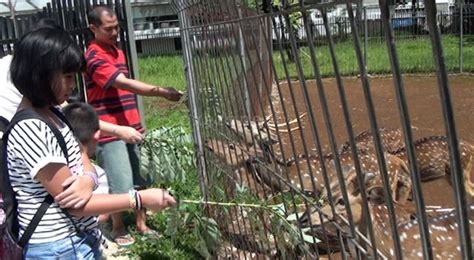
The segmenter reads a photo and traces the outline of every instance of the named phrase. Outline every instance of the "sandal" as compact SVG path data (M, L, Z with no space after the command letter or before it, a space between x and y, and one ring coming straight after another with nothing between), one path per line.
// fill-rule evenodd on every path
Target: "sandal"
M128 233L121 235L116 235L113 239L113 240L118 246L123 247L127 247L135 243L135 239Z

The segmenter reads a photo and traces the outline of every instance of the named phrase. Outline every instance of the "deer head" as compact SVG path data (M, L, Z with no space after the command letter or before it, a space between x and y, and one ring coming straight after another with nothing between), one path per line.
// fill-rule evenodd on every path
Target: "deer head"
M306 226L310 224L315 225L322 222L319 218L320 211L323 215L330 220L334 220L338 216L347 219L347 208L349 205L355 222L360 221L360 215L362 211L362 207L360 203L361 192L365 191L373 198L383 198L383 194L374 194L384 187L378 165L377 161L374 155L365 155L361 156L360 161L362 168L363 188L359 186L357 179L357 173L351 160L345 155L341 161L343 169L344 181L344 185L346 189L348 200L347 207L343 198L342 184L336 178L332 178L330 185L330 189L334 204L334 211L337 215L333 217L331 205L327 204L320 209L312 209L305 213L299 220L302 226ZM405 203L411 191L411 181L407 167L403 161L397 157L389 154L385 154L385 158L387 167L387 172L389 180L389 186L393 199L401 204Z
M384 153L387 168L387 172L389 179L389 184L392 194L393 199L403 204L410 197L412 185L409 170L405 162L399 158L390 154ZM374 154L370 153L366 154L360 154L359 161L365 185L365 189L370 189L373 187L383 187L382 179L381 177L377 158ZM357 174L352 155L348 154L341 154L340 160L343 171L347 192L354 195L362 191L356 181ZM341 186L338 180L333 177L330 187L331 192L335 197L342 193ZM335 168L334 161L331 161L330 166Z
M239 145L236 145L230 142L224 142L219 140L211 139L205 141L205 147L220 159L226 164L230 166L238 166L243 165L244 162L249 159L250 155L249 156L250 150L246 149Z

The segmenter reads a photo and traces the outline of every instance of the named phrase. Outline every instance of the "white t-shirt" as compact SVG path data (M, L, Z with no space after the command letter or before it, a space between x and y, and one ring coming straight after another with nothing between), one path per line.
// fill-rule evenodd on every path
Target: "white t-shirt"
M20 226L20 236L21 236L37 210L48 194L43 185L35 178L38 172L47 165L51 163L68 164L59 144L52 131L43 121L36 119L28 119L19 122L12 129L8 139L7 157L10 179L18 204L18 218ZM76 233L75 228L72 222L64 213L57 204L53 202L48 209L37 227L29 242L33 244L51 242L72 236ZM70 128L66 126L59 130L63 136L67 146L68 151L69 167L72 173L78 175L83 173L83 168L79 146ZM79 229L100 238L101 234L98 228L97 218L93 217L73 217L74 221Z
M106 174L104 170L100 167L97 165L93 164L94 168L95 167L98 178L98 185L97 189L92 193L94 194L109 194L109 188Z
M11 83L9 74L10 72L10 64L12 59L12 55L7 55L0 59L0 115L10 121L15 113L19 104L21 103L22 96L12 83Z

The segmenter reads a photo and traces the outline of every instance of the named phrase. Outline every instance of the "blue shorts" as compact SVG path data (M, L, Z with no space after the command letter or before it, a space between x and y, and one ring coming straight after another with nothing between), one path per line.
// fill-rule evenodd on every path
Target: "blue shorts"
M127 193L131 188L145 186L147 183L144 178L140 174L140 150L137 144L128 144L121 140L119 140L97 145L97 157L98 163L104 170L107 176L107 179L109 186L110 193L114 194L121 193Z
M25 259L60 260L91 259L89 260L98 259L102 259L102 255L100 249L100 244L99 240L91 235L78 235L51 242L35 244L27 244Z

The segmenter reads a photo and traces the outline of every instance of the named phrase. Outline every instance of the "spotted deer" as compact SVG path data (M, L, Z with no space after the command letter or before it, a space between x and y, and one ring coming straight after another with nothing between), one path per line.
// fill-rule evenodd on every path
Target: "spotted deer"
M443 177L447 177L451 180L450 167L451 163L450 159L448 142L446 137L442 136L430 136L418 140L414 142L414 146L415 150L417 163L421 181L429 181ZM468 142L463 140L459 141L461 166L464 172L464 186L466 191L471 197L474 196L474 172L468 165L474 155L474 146ZM408 162L408 157L406 148L404 147L392 152L392 154L400 158L406 162Z
M451 212L428 218L428 227L430 234L433 257L436 259L461 259L462 255L460 249L456 211ZM389 219L388 210L386 204L374 204L369 202L369 207L372 217L372 223L377 243L377 249L390 258L394 257L394 253L391 230L387 223L389 223ZM400 238L402 253L403 257L407 259L424 259L422 251L422 243L419 232L419 223L417 219L408 220L398 217L397 228ZM474 214L474 205L470 205L468 211L470 218L470 233L474 232L473 218ZM396 205L395 210L397 217L401 213L408 215L403 205ZM409 215L413 218L413 215Z
M355 179L355 173L350 173L347 179L349 190L355 190L356 192L348 193L348 205L351 210L355 225L361 225L364 218L362 209L364 203L367 203L371 217L377 250L390 259L394 257L394 253L392 231L389 225L390 221L388 209L383 195L384 191L384 187L381 183L380 175L373 175L369 174L364 176L364 185L367 190L367 201L363 201ZM434 256L438 259L457 259L461 258L458 236L456 211L452 211L444 214L434 216L427 214L428 224ZM403 257L407 259L423 259L422 248L419 231L419 224L413 204L409 203L400 204L394 201L394 209L398 232L400 236ZM335 216L333 215L329 205L324 206L320 210L328 220L337 224L341 227L347 227L343 219L347 219L346 205L341 192L335 192ZM311 217L311 223L318 225L322 223L319 214L304 215L300 220L300 225L304 226L308 224L308 218ZM474 234L474 206L470 205L468 211L471 234ZM470 158L466 165L466 172L472 171L472 161ZM394 171L389 171L389 176L392 181L394 178ZM327 230L331 230L331 223L326 222ZM334 237L335 233L326 234L326 237ZM321 230L321 227L316 226L313 230ZM399 186L391 186L393 193L393 188L399 189Z
M378 129L382 145L385 151L392 152L404 147L403 132L399 129L382 128L384 127ZM371 153L375 153L375 148L374 144L373 135L369 130L365 130L354 137L356 144L357 150L367 150L371 152ZM339 154L350 153L351 149L350 142L346 141L341 147L339 151Z
M439 215L434 216L429 216L427 219L430 236L433 255L435 259L462 259L460 248L456 211L453 211ZM419 223L412 206L394 203L394 210L396 217L396 225L401 245L401 251L403 259L424 259L422 248L422 243L419 231ZM377 250L389 259L393 259L395 255L392 231L390 227L389 214L386 203L381 202L380 198L369 195L367 203L371 216L376 245ZM350 202L350 206L353 211L354 220L356 224L360 224L363 217L362 210L362 201L361 196L355 196ZM468 209L468 214L470 217L469 226L471 233L474 232L474 205L470 205ZM384 191L371 191L370 194L379 194ZM380 189L379 187L374 189Z
M389 181L389 187L393 200L401 204L405 204L411 191L412 185L408 168L404 161L395 156L389 154L385 154L385 158L387 169L387 173ZM361 167L364 184L366 190L371 190L384 187L376 158L371 154L360 156ZM346 161L344 157L340 159L343 165L344 183L346 190L349 199L359 196L362 190L359 185L357 179L357 174L352 161ZM299 220L300 226L307 226L311 223L321 223L317 209L311 209L302 216ZM331 195L337 206L344 202L342 200L343 197L341 185L337 179L333 178L330 187ZM331 218L332 211L329 204L322 207L322 211ZM345 210L345 207L340 207L340 211ZM337 211L335 213L341 213Z
M314 155L298 155L287 161L283 162L274 154L272 144L276 142L274 139L271 143L266 139L258 139L258 131L262 131L257 126L258 124L253 121L242 122L238 120L231 120L227 125L230 129L243 138L252 135L265 156L266 161L256 160L251 165L265 183L277 191L287 191L289 186L297 187L296 188L312 195L318 196L326 190L325 185L321 162L318 156ZM363 154L360 158L363 172L373 172L378 170L378 165L372 149L368 149L372 140L372 136L370 132L366 131L357 136L358 146ZM398 148L403 143L401 130L396 130L380 128L383 145L392 149ZM340 157L341 165L347 168L354 168L354 164L348 143L347 143L347 147L342 149L343 152ZM334 165L334 157L331 153L324 156L323 160L327 166L333 164L327 168L328 179L331 181L335 178L336 169ZM409 177L405 174L399 177L407 184L411 183ZM247 128L242 128L241 125L248 126ZM405 200L406 195L401 199Z

